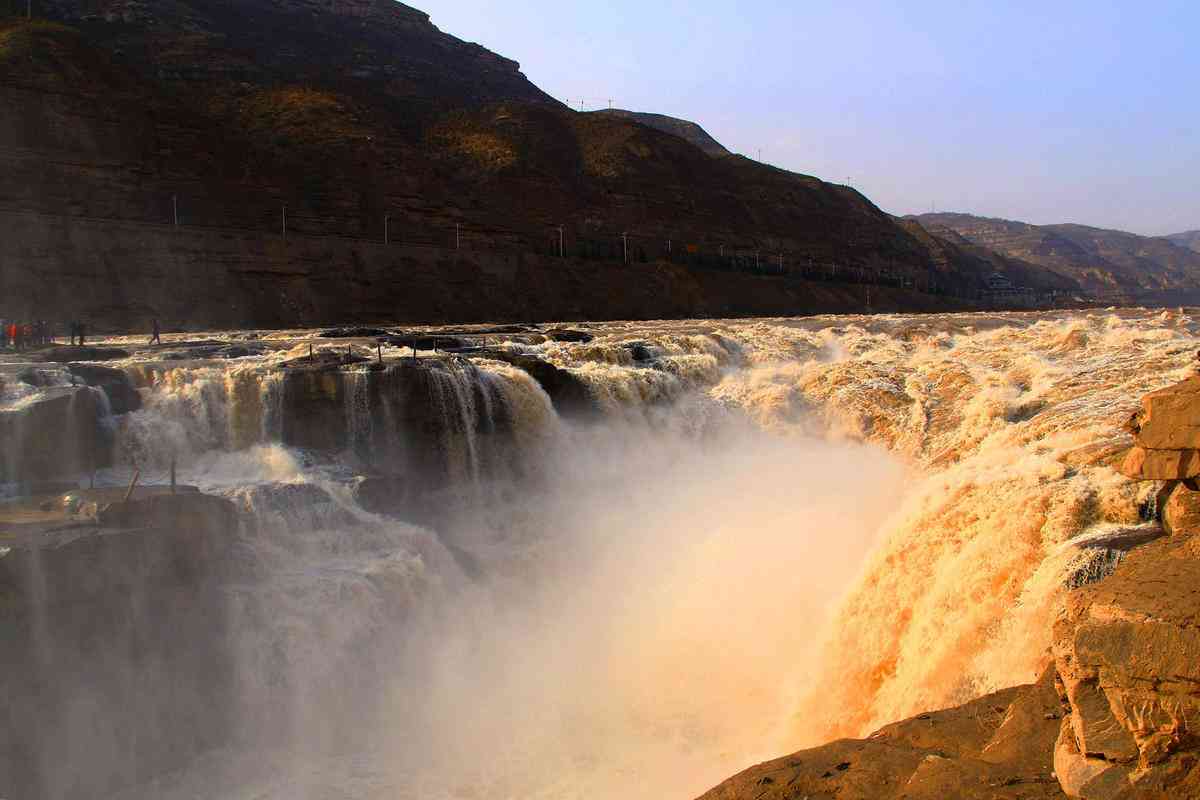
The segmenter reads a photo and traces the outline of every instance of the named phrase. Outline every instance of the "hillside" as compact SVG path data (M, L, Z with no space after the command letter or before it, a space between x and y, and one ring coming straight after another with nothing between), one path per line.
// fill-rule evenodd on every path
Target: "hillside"
M412 286L401 278L406 263L453 261L469 249L473 261L504 273L527 256L560 254L583 265L669 260L688 268L878 283L934 291L956 308L977 295L992 267L897 222L856 191L733 156L716 159L679 137L617 116L573 113L522 76L518 63L440 32L424 13L389 0L247 0L235 6L214 0L179 0L153 4L131 0L44 0L38 8L52 20L21 20L24 3L0 0L0 83L0 161L9 179L0 183L0 217L8 233L0 250L0 292L9 315L81 317L115 328L200 318L240 325L304 324L303 309L319 306L349 318L364 290L384 309L408 304ZM756 287L722 280L735 288L725 297L669 298L641 312L656 317L686 306L727 308L729 314L762 314ZM438 310L416 298L417 322L489 316L488 305ZM321 237L328 264L302 266L289 257L300 236ZM146 248L165 228L188 229L187 247ZM533 268L526 284L501 284L488 291L528 293L554 278ZM618 316L636 304L631 293L606 312L602 297L585 304L598 316ZM86 250L73 249L70 227L88 221ZM187 296L209 296L214 285L229 298L197 308ZM793 314L832 309L814 300L789 307ZM571 305L538 303L551 316L569 316ZM366 260L357 252L386 242L387 251ZM1030 278L1033 286L1052 287L1059 279L1043 275ZM379 269L368 284L353 276ZM436 247L437 259L412 250Z
M916 215L924 227L942 235L957 234L974 244L993 250L1003 255L1037 265L1078 281L1089 292L1101 296L1132 301L1155 301L1172 295L1190 301L1200 289L1200 254L1165 238L1146 237L1124 232L1070 224L1038 226L1022 222L950 213Z
M951 229L931 225L927 228L912 218L903 218L898 221L915 236L923 241L936 264L970 264L973 272L980 274L1000 274L1006 276L1016 287L1028 286L1073 293L1082 291L1079 282L1069 276L1060 274L1024 260L1012 257L975 243Z
M1177 245L1185 247L1195 251L1200 252L1200 230L1195 230L1171 235L1163 237Z
M660 114L613 109L597 111L592 113L631 120L655 129L672 134L692 143L710 156L719 157L729 155L729 151L697 123Z

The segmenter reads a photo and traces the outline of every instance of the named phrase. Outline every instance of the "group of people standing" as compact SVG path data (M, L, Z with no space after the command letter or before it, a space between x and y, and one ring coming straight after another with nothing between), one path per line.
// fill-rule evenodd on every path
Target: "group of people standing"
M56 334L54 325L47 321L22 322L0 319L0 349L24 350L35 347L55 344ZM66 325L71 345L83 345L85 338L85 324L81 322L72 322Z
M0 350L7 349L22 350L40 346L55 344L55 335L54 326L48 321L28 322L18 322L11 320L0 319ZM85 342L86 328L84 322L74 321L66 325L70 345L84 346ZM149 344L161 344L161 331L158 319L154 319L152 333Z
M0 319L0 349L9 349L20 350L54 343L54 333L51 323L46 321L24 322Z

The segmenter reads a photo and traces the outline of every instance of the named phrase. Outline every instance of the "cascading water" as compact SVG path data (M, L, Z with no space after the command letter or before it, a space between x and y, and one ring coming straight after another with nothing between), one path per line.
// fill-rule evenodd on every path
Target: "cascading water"
M122 798L427 798L485 796L548 798L692 796L753 761L1033 679L1046 661L1050 622L1076 554L1065 543L1100 526L1140 523L1148 497L1119 479L1109 462L1127 443L1118 426L1144 392L1184 376L1196 349L1196 322L1181 312L1086 313L602 324L588 344L514 335L500 346L508 354L542 359L586 387L595 411L578 422L561 418L539 381L497 356L407 358L390 348L381 363L304 362L308 344L229 362L122 364L141 388L143 408L118 418L115 466L100 477L120 485L135 466L160 477L174 460L181 479L233 500L240 511L236 572L222 586L233 716L221 746L117 793Z

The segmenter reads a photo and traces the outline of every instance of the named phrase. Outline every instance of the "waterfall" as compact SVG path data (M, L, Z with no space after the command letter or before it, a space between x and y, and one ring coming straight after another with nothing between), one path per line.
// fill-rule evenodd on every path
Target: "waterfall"
M1120 479L1111 463L1129 442L1119 427L1142 394L1190 373L1200 328L1186 313L1115 312L592 324L590 342L559 342L524 334L471 358L384 353L383 364L307 359L308 343L233 362L122 365L141 388L143 408L115 418L117 465L159 471L176 458L182 478L233 501L240 515L232 564L215 579L222 629L209 644L223 659L216 690L232 715L211 752L169 775L137 775L120 800L320 796L448 798L468 794L549 798L692 796L755 761L1031 680L1045 663L1050 625L1078 539L1106 525L1140 523L1147 491ZM582 386L596 413L575 418L556 413L556 377ZM71 395L71 419L106 413L92 390ZM554 367L543 374L497 359L507 354ZM6 396L5 412L29 399Z

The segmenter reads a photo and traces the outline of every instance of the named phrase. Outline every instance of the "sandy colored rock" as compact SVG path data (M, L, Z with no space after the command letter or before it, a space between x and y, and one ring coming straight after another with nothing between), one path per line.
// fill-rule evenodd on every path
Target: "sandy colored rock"
M883 728L864 740L842 740L752 767L705 794L701 800L792 800L796 798L838 798L842 800L942 800L953 797L1004 800L1066 797L1051 773L1051 756L1059 730L1061 705L1053 686L1053 670L1048 670L1037 684L1006 689L959 707L922 715Z
M1200 475L1200 455L1194 450L1151 450L1139 446L1130 449L1121 465L1121 472L1128 477L1137 480L1182 480Z
M1149 394L1142 398L1142 407L1130 422L1130 429L1134 433L1139 446L1149 449L1179 450L1200 448L1200 376L1193 376L1177 384Z
M1199 754L1189 721L1200 716L1200 632L1195 625L1200 616L1200 539L1182 534L1153 542L1132 551L1109 578L1068 594L1064 615L1055 623L1055 662L1071 709L1055 749L1056 771L1070 795L1090 799L1194 797L1200 784Z
M1101 796L1107 797L1116 792L1129 789L1127 771L1120 766L1098 758L1086 758L1078 749L1071 720L1066 718L1063 723L1054 754L1054 773L1064 791L1070 797L1095 799Z
M1200 533L1200 492L1191 490L1181 482L1172 488L1162 507L1162 520L1167 531L1173 534L1192 533Z

